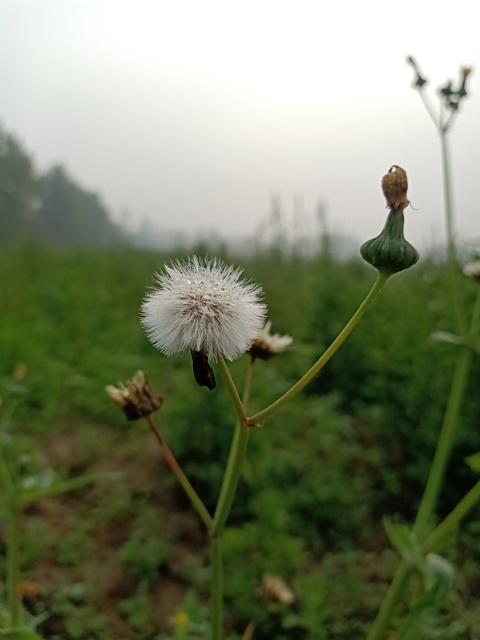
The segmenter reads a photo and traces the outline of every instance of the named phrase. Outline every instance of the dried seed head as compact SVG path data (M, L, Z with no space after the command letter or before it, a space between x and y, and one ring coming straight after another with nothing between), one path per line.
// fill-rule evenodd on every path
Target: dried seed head
M118 388L110 384L105 389L114 402L121 406L128 420L133 421L149 415L160 408L163 402L160 396L153 394L148 384L146 374L139 369L134 376L132 381L127 381L125 386L121 381Z
M271 325L273 324L269 320L258 334L250 348L249 352L253 361L257 358L266 360L277 354L284 352L290 347L293 342L293 338L287 335L274 334L270 334Z
M263 325L266 311L261 288L241 278L241 270L224 264L217 259L203 260L195 256L184 262L178 262L166 267L164 273L157 275L158 286L146 296L141 308L141 321L151 343L167 356L175 356L185 351L205 353L214 362L221 354L230 361L247 351Z
M382 179L382 190L387 202L387 208L394 210L402 210L408 206L410 202L407 198L408 183L406 171L397 165L392 165L386 175Z
M264 600L270 603L277 603L285 605L290 605L294 603L296 599L294 593L286 583L280 578L276 576L268 574L263 575L261 587L261 595Z

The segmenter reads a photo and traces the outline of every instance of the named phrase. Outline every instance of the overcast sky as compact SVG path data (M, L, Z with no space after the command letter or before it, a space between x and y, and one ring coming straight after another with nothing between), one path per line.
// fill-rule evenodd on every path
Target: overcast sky
M429 94L436 107L436 89L448 79L457 80L460 65L473 65L469 94L450 135L457 228L462 237L480 240L480 41L478 0L434 1L334 0L4 0L0 1L0 119L4 127L18 135L33 154L39 171L60 162L83 187L100 192L117 218L124 209L131 213L130 224L147 217L163 227L241 235L252 234L268 214L271 194L281 197L287 216L292 217L293 199L302 200L305 216L312 216L319 200L325 201L331 230L355 235L362 241L380 232L385 215L380 179L392 163L406 168L410 184L409 197L416 210L407 214L407 236L413 243L430 243L443 237L443 201L439 137L416 92L411 89L413 74L404 57L414 54L430 83Z

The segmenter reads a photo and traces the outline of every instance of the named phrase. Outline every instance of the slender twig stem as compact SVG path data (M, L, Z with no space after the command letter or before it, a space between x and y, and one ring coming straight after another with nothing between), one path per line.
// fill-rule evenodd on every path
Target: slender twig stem
M370 291L350 320L337 337L317 361L304 375L300 380L296 383L283 395L277 400L266 408L247 419L250 424L258 424L273 412L281 407L294 397L306 386L331 358L357 325L360 320L385 284L389 276L379 273L377 278Z
M230 512L240 475L247 442L247 436L248 428L246 424L246 417L245 410L237 390L224 359L220 355L219 362L220 368L225 380L239 419L236 424L235 430L231 446L218 501L215 512L213 525L211 531L211 536L217 536L221 534L225 525L227 519Z
M425 489L414 526L414 530L419 540L423 537L436 505L439 492L441 488L446 467L454 441L460 410L464 395L473 356L472 350L467 347L463 347L461 352L458 356L443 422ZM469 331L466 337L467 344L476 333L480 312L480 290L477 295L471 319Z
M472 358L472 350L464 346L458 356L443 422L425 489L413 529L418 540L425 536L430 519L434 511L453 443ZM419 90L420 96L439 133L441 141L447 239L447 251L451 296L458 330L462 338L466 338L467 345L477 323L478 311L478 298L472 318L469 335L467 339L465 318L458 294L457 283L457 262L454 233L450 166L446 134L453 120L452 114L445 119L444 106L441 100L438 121L423 91ZM367 640L379 640L389 621L395 606L407 582L410 569L405 562L401 561L384 601L370 632ZM422 551L426 553L439 543L454 524L460 520L480 497L480 482L457 506L452 512L432 533L422 545Z
M172 452L161 435L156 426L152 414L145 416L148 424L155 438L159 444L164 458L173 473L187 495L198 514L209 530L214 522L208 511L176 460Z
M423 555L436 551L440 546L446 537L476 505L480 499L480 480L456 506L450 513L435 529L422 544L422 551ZM378 615L369 633L367 640L380 640L385 630L393 612L395 606L407 582L411 569L402 559L398 568L395 576L388 590Z
M219 366L224 378L238 417L226 467L212 525L210 530L212 561L212 640L220 640L222 636L223 620L223 594L221 552L221 537L232 506L241 471L246 448L248 428L246 424L246 415L244 407L224 359L221 355L219 361Z
M419 90L419 94L429 115L434 123L435 126L438 130L440 127L440 122L436 115L432 105L424 90L420 88Z
M212 607L211 618L212 622L211 629L211 634L212 640L221 640L223 629L223 575L222 560L221 537L217 536L211 538L211 561L212 577L211 581L212 589Z
M237 422L228 460L221 489L219 498L215 512L213 525L211 531L212 536L217 536L222 533L226 522L229 515L240 476L245 453L248 433L248 427L243 423Z
M380 640L389 622L397 601L407 582L411 570L402 559L398 567L393 580L389 587L380 609L367 637L367 640Z
M244 423L246 422L246 415L245 410L234 382L231 376L230 372L222 355L220 355L218 361L219 366L222 374L226 382L227 386L229 392L236 410L238 416L241 422Z
M450 513L435 529L428 537L422 545L422 550L424 554L437 550L445 538L461 521L472 509L477 504L480 499L480 480L474 486L454 508Z
M413 530L419 539L423 538L430 519L434 511L455 436L459 413L463 399L465 387L472 360L472 351L467 348L462 348L462 352L458 356L443 422L427 482Z
M453 220L453 209L452 198L451 175L446 130L442 129L439 130L441 143L441 148L443 175L446 226L447 236L447 254L449 267L450 289L457 327L458 332L463 336L466 331L465 315L459 297L457 277L457 258L456 253Z

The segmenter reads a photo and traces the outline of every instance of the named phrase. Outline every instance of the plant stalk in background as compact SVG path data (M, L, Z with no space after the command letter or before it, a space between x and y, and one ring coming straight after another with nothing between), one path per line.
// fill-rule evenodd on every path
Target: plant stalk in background
M470 67L461 67L458 88L454 90L450 81L439 90L439 110L437 115L425 91L427 80L423 77L415 60L410 56L407 61L416 73L414 84L440 136L444 192L447 254L449 273L450 296L452 301L457 329L460 337L461 351L458 355L443 421L424 492L413 528L413 535L420 542L425 539L433 516L458 428L460 414L472 361L473 354L468 345L476 334L478 329L478 297L468 330L466 320L466 314L459 290L459 272L455 239L450 156L447 141L447 136L458 112L460 102L467 96L466 83L471 71ZM412 569L402 560L393 581L388 590L378 615L369 633L368 640L381 640L407 582ZM456 516L448 522L457 522L466 515L468 510L459 508L466 501L471 509L473 499L477 496L478 491L469 494L457 507ZM440 540L442 536L433 532L427 540ZM426 540L423 549L424 553L433 545ZM450 525L444 525L443 530L448 531Z

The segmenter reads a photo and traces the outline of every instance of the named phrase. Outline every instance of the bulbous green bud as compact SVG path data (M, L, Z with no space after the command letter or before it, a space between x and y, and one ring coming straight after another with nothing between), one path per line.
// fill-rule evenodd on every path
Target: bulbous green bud
M404 226L404 217L402 209L393 209L392 207L383 230L380 235L364 243L361 247L360 251L362 258L374 267L381 273L387 276L390 276L414 265L419 260L419 255L417 251L410 243L405 240L403 232Z

